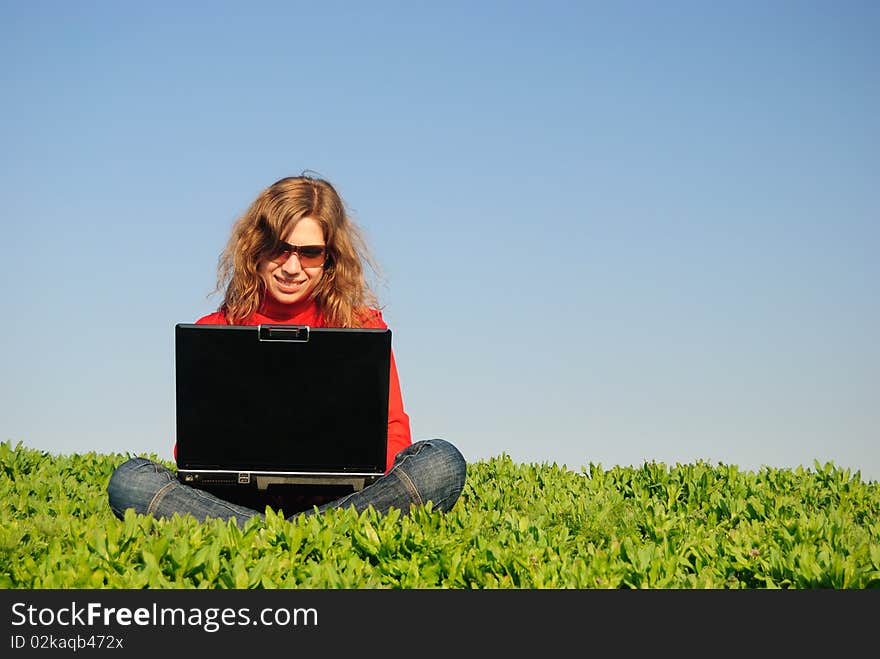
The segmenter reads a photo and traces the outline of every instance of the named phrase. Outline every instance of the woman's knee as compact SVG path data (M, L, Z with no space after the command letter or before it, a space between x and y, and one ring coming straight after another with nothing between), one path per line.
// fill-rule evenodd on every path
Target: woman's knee
M458 449L448 441L437 438L438 439L426 440L434 446L438 454L438 458L444 462L446 470L460 480L463 486L466 477L467 465L466 460Z
M131 483L147 481L157 478L161 478L161 474L165 468L146 458L138 457L134 457L129 459L117 467L112 474L108 484L108 491L112 491L117 492L128 488Z
M461 452L452 444L443 440L438 440L442 445L442 451L443 457L447 464L447 468L450 474L450 491L449 495L453 503L458 499L464 487L467 473L467 463Z
M411 475L417 480L424 500L431 500L438 509L449 510L458 499L464 487L467 470L467 463L460 451L448 441L436 438L417 442L412 446L414 454L418 456L413 462L413 466L419 465Z
M109 480L107 487L108 500L111 508L118 517L123 518L126 508L133 508L136 512L143 513L155 493L175 477L167 468L146 458L136 457L128 460L115 469Z

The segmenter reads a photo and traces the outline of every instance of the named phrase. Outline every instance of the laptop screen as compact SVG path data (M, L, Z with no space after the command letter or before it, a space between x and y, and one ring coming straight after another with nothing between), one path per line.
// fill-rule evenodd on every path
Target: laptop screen
M310 474L384 474L387 447L388 403L391 333L389 329L352 329L273 325L243 326L177 324L175 337L177 460L179 470L212 470Z

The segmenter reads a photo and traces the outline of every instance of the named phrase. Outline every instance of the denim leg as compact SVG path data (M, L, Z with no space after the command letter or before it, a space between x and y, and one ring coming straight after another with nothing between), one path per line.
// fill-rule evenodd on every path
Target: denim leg
M466 475L466 463L462 455L452 444L440 439L418 441L397 454L391 471L367 487L317 508L318 513L333 508L355 508L359 513L371 506L383 515L393 506L408 515L410 505L422 505L431 500L434 510L449 511L458 499L464 486ZM234 518L240 527L253 517L264 517L258 511L228 502L208 492L182 484L171 470L146 458L136 457L128 460L114 471L107 488L111 508L116 516L122 520L126 509L131 508L138 514L150 514L158 518L171 518L175 513L181 516L189 514L201 521L211 517L226 520ZM314 508L299 514L311 515L316 512Z
M253 516L263 516L255 510L227 502L205 491L182 484L173 472L162 465L143 458L138 457L130 459L118 467L112 475L107 488L110 505L115 515L122 519L127 508L133 508L137 514L150 514L158 518L170 518L176 513L180 515L190 514L200 521L210 518L219 518L225 520L236 518L236 522L240 527Z
M440 439L418 441L397 454L391 470L385 475L363 489L314 509L300 513L308 515L334 508L345 508L354 507L359 513L371 506L378 512L384 514L392 507L400 509L403 514L409 514L410 504L421 505L431 501L435 510L449 511L458 499L463 489L466 476L466 462L458 449L448 442Z

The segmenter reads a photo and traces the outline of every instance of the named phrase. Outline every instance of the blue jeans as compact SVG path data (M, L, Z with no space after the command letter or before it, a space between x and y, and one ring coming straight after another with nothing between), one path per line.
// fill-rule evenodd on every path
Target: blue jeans
M434 509L444 511L450 510L461 494L466 479L466 463L460 452L450 443L440 439L418 441L397 454L389 472L364 488L318 507L317 512L333 508L355 508L359 513L371 506L378 512L385 513L394 506L407 515L411 504L422 505L431 500ZM255 516L264 517L256 510L226 501L208 492L179 483L175 473L164 466L144 458L136 457L128 460L117 468L112 475L107 488L110 505L115 515L121 519L128 507L140 514L151 514L158 518L189 514L202 521L208 518L235 519L239 527ZM316 509L312 508L301 513L314 514Z

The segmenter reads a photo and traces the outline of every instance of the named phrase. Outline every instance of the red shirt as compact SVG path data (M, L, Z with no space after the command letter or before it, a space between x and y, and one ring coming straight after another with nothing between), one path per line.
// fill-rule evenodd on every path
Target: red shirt
M386 471L390 470L396 454L412 443L409 417L404 410L402 396L394 356L392 350L390 369L387 458ZM320 327L328 326L314 303L309 302L282 309L265 306L238 324L243 325L276 324L293 324ZM196 324L229 324L224 312L220 311L206 315L197 320ZM364 327L377 328L387 328L380 311L375 310L370 318L364 323ZM176 457L176 444L174 452Z

